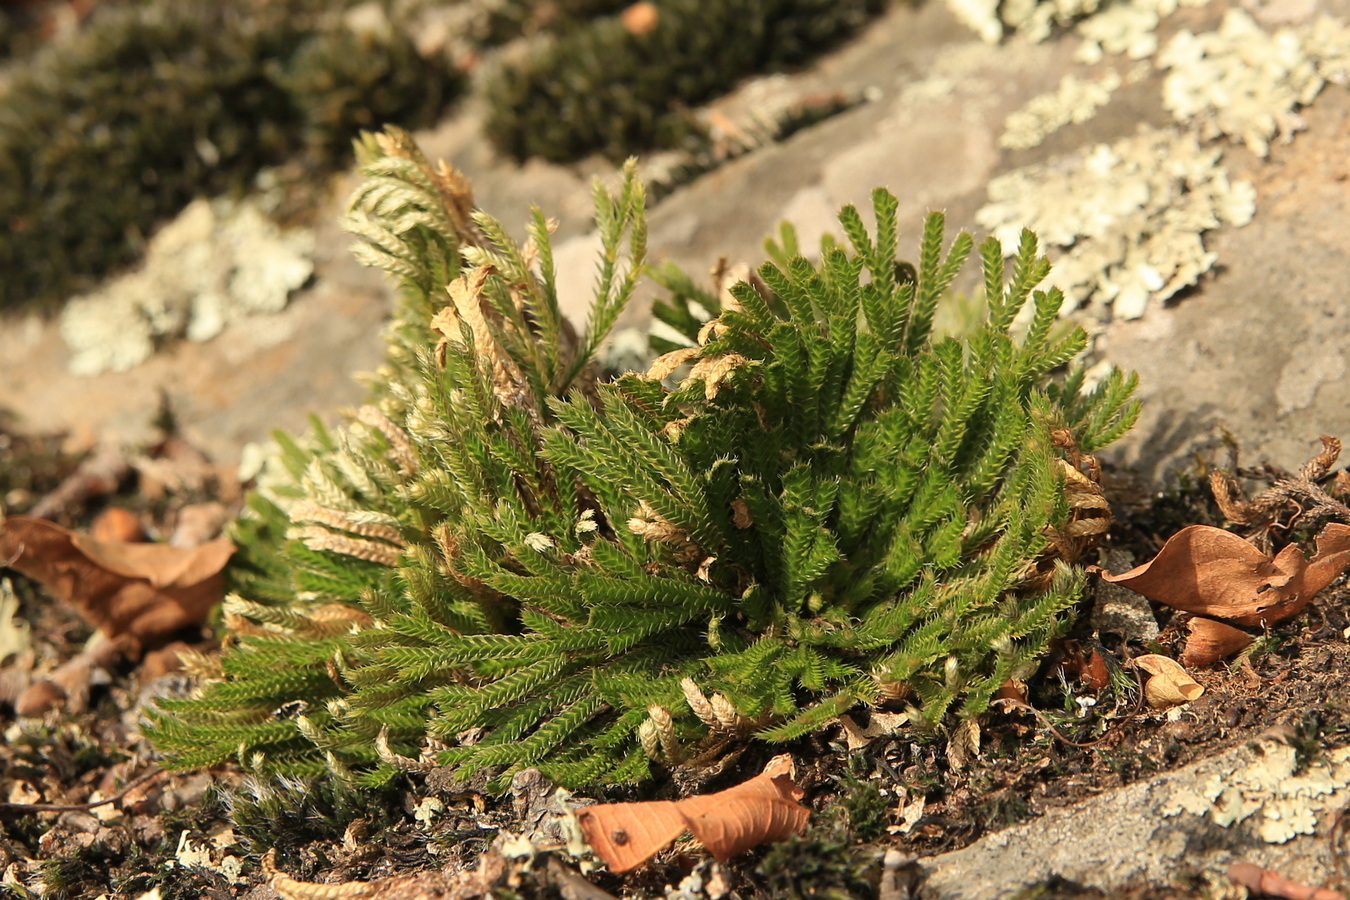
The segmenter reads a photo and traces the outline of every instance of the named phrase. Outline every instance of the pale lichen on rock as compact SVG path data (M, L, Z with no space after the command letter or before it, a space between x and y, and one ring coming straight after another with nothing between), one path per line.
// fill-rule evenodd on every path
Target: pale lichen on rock
M1106 55L1124 55L1131 59L1143 60L1153 56L1158 50L1157 28L1163 19L1183 7L1197 7L1206 5L1209 0L1133 0L1112 4L1079 23L1075 29L1083 40L1075 54L1077 61L1088 63L1099 63Z
M997 43L1005 34L1016 33L1038 43L1049 39L1056 29L1079 23L1078 28L1087 40L1081 61L1097 62L1105 52L1116 54L1127 53L1138 60L1151 55L1158 49L1153 33L1162 17L1174 12L1179 6L1203 6L1209 0L1121 0L1113 3L1108 0L948 0L948 5L956 16L988 43Z
M1109 101L1112 94L1121 84L1121 76L1109 70L1104 76L1094 79L1080 79L1072 74L1065 75L1056 90L1036 97L1006 118L1004 131L999 140L1000 146L1012 149L1025 149L1039 145L1049 135L1063 126L1088 121Z
M1170 71L1163 86L1163 104L1178 122L1196 124L1203 139L1231 136L1242 141L1255 155L1268 156L1269 142L1277 136L1286 141L1305 126L1297 109L1311 103L1327 82L1320 60L1305 45L1306 30L1286 28L1270 35L1243 10L1229 9L1217 31L1197 35L1189 31L1179 32L1159 55L1157 64ZM1345 55L1350 49L1343 26L1339 29L1343 43L1336 41L1336 23L1325 20L1311 27L1313 33L1322 32L1315 48L1328 59L1328 69L1343 73Z
M1160 812L1169 816L1186 813L1207 818L1217 825L1227 828L1250 819L1253 832L1266 843L1285 843L1299 834L1314 834L1321 812L1333 805L1332 800L1350 788L1350 747L1334 750L1300 768L1297 750L1288 744L1275 741L1261 743L1261 754L1243 760L1244 764L1223 772L1213 772L1179 789L1162 805Z
M1255 212L1255 189L1249 182L1232 182L1220 161L1222 150L1202 147L1194 136L1142 128L1139 134L1109 145L1103 144L1042 164L1024 167L991 180L988 190L990 201L976 215L977 221L996 235L1011 255L1023 227L1037 231L1046 243L1067 249L1056 262L1052 281L1066 293L1066 312L1092 301L1100 305L1099 314L1131 319L1142 315L1150 299L1163 300L1197 281L1213 264L1216 256L1204 247L1202 233L1223 224L1245 225Z
M152 238L141 267L69 302L61 315L60 332L73 354L68 366L73 373L86 375L129 369L149 358L160 341L180 337L201 341L214 337L231 321L256 313L280 312L292 292L308 281L313 272L313 233L300 229L283 230L263 214L254 201L198 200Z

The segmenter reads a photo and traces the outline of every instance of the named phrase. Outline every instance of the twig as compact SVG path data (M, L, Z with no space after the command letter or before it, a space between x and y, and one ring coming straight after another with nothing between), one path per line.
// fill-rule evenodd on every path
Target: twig
M82 462L74 472L54 490L39 500L27 513L36 518L52 518L91 498L113 493L130 471L130 466L121 447L106 443L91 456Z
M119 801L134 789L144 784L165 771L157 767L130 782L115 794L105 799L78 804L57 804L23 803L0 801L0 809L16 810L22 812L81 812Z
M564 900L618 900L614 896L591 883L553 857L549 857L546 869L548 876Z

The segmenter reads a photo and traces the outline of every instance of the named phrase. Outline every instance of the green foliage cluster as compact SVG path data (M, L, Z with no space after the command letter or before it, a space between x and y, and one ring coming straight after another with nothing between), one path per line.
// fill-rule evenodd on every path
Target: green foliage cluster
M410 125L428 121L460 88L462 77L442 61L422 58L402 31L355 34L340 21L343 5L311 0L233 4L198 0L140 0L103 6L72 40L48 47L15 64L0 103L0 253L0 306L58 301L131 258L160 219L174 214L195 195L243 187L260 168L302 154L313 169L330 166L344 158L357 131L393 120Z
M225 619L236 635L215 676L194 698L165 702L150 734L175 767L237 760L260 771L299 776L325 770L379 782L423 751L464 774L487 768L501 786L528 765L567 785L645 779L651 764L698 761L745 737L783 742L813 730L848 708L908 696L917 722L979 714L1000 684L1042 650L1079 594L1080 574L1053 550L1070 516L1055 428L1089 452L1117 438L1133 421L1132 380L1116 375L1085 392L1080 368L1052 379L1083 347L1082 331L1055 328L1060 293L1034 290L1050 269L1027 232L1009 273L992 238L979 247L989 316L967 339L934 339L930 327L939 302L974 247L966 233L946 245L941 214L928 216L915 266L897 264L896 198L877 190L871 232L852 206L840 214L848 246L830 246L819 264L785 252L729 291L735 300L701 328L701 342L659 359L652 371L598 383L591 361L645 270L644 196L630 164L618 194L595 191L602 248L587 329L578 335L560 314L546 219L536 211L523 246L472 204L459 175L429 166L404 134L392 132L364 144L368 181L355 197L349 227L365 239L358 255L398 277L405 297L371 404L342 429L300 442L284 437L279 471L239 529L243 560ZM661 376L692 366L677 384Z
M657 27L646 33L631 33L617 17L602 18L584 28L568 32L525 61L503 67L487 88L490 111L485 133L499 150L520 160L534 156L565 163L597 152L617 161L636 151L677 146L695 133L686 107L702 103L749 75L799 65L851 33L885 6L885 0L671 0L660 3Z
M482 39L488 45L499 44L521 35L544 31L562 33L583 27L597 17L614 15L633 4L634 0L500 0L486 5Z

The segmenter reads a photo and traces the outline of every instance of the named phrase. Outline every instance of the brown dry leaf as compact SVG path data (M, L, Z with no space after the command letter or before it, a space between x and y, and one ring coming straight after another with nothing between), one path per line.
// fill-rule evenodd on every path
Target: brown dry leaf
M1332 522L1316 537L1317 551L1309 561L1298 546L1290 544L1272 558L1235 534L1211 526L1195 525L1184 528L1168 540L1154 559L1121 574L1101 573L1104 580L1118 583L1176 609L1252 625L1280 621L1301 611L1307 602L1350 565L1350 526Z
M1246 888L1251 894L1289 900L1346 900L1346 893L1331 888L1317 887L1293 881L1280 875L1279 873L1248 862L1234 862L1227 870L1227 877L1236 884Z
M660 19L660 14L656 5L646 0L641 0L623 10L620 17L623 26L626 31L635 36L640 36L651 32L658 26Z
M1144 687L1145 699L1152 709L1166 709L1184 704L1196 699L1204 693L1204 688L1193 679L1178 662L1168 657L1157 654L1147 654L1134 658L1133 663L1151 675Z
M1009 679L1003 683L995 693L994 699L1014 701L1017 705L1029 705L1029 688L1026 682L1015 679Z
M138 541L144 539L145 533L138 515L130 510L120 507L108 507L96 516L90 526L89 532L92 537L101 541Z
M1098 570L1105 581L1117 583L1170 607L1201 616L1222 619L1237 625L1267 625L1288 619L1302 611L1315 595L1332 582L1350 563L1350 526L1331 522L1316 536L1316 553L1309 560L1298 546L1290 544L1272 558L1235 534L1211 526L1195 525L1184 528L1169 539L1153 560L1118 575ZM1195 665L1218 658L1205 656L1198 641L1195 651L1187 643L1187 658Z
M1185 644L1180 662L1186 666L1198 666L1207 665L1230 656L1242 650L1254 641L1254 637L1241 629L1217 620L1204 617L1194 617L1187 624L1190 634Z
M94 540L41 519L19 516L6 518L0 528L0 557L15 569L43 584L53 595L75 607L85 619L124 646L135 658L145 649L161 643L176 630L200 622L224 594L220 572L236 548L228 538L222 537L193 548Z
M624 872L644 862L688 829L720 862L763 843L779 841L804 831L810 811L799 803L804 791L794 783L792 758L785 754L772 759L761 774L724 791L673 801L656 801L594 805L575 814L588 844L614 872Z

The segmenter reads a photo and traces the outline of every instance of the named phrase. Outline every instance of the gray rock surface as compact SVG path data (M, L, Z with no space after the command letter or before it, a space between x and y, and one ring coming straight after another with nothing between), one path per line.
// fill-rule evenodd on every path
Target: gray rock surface
M796 223L806 243L834 227L834 213L845 202L865 206L872 187L885 184L902 199L901 220L912 236L927 208L944 208L951 226L974 229L991 179L1027 165L1056 163L1091 146L1130 137L1139 126L1176 127L1161 98L1166 73L1125 55L1091 65L1074 61L1083 44L1072 32L1039 44L1018 35L995 47L982 42L940 2L898 5L850 44L801 73L758 80L715 106L732 120L751 121L757 108L831 91L872 98L844 114L734 160L667 197L651 214L651 252L701 273L719 257L756 262L763 237L784 217ZM1346 210L1350 192L1344 142L1350 131L1350 100L1344 87L1330 86L1298 118L1303 131L1262 160L1240 145L1220 141L1232 179L1257 185L1256 213L1250 226L1207 231L1205 248L1217 255L1215 268L1165 306L1153 302L1138 320L1113 322L1099 310L1088 321L1101 331L1096 351L1114 364L1139 370L1148 412L1117 455L1156 477L1227 427L1250 454L1297 466L1320 433L1350 434L1350 395L1342 350L1350 323L1338 293L1350 279ZM361 396L348 374L377 364L388 293L380 279L350 262L347 238L332 223L351 185L350 176L334 183L332 207L317 235L315 279L284 311L228 324L215 340L196 346L169 341L154 358L130 371L83 379L65 372L69 356L50 321L10 319L0 329L0 395L23 426L34 430L71 429L135 440L144 436L161 391L168 396L190 436L219 458L235 459L243 442L264 438L273 427L299 428L310 411L326 415ZM473 177L480 203L507 223L522 222L532 201L563 223L557 236L564 294L576 316L584 309L592 272L588 179L614 171L599 161L566 168L534 162L520 167L495 158L478 133L482 113L475 100L438 128L419 136L430 156L448 158ZM1000 145L1006 119L1036 98L1057 91L1065 75L1121 80L1096 116L1055 129L1041 145L1017 150ZM1255 16L1269 27L1302 26L1330 13L1345 21L1346 0L1255 6ZM1183 28L1200 33L1217 28L1232 0L1215 0L1205 8L1178 10L1159 27L1160 46Z
M1297 772L1295 749L1277 738L1249 743L1158 777L1132 784L990 835L963 849L919 861L925 878L918 895L926 900L994 900L1056 877L1110 894L1133 885L1182 881L1217 886L1226 883L1222 876L1230 862L1243 861L1271 869L1292 880L1315 886L1337 875L1325 850L1333 816L1350 798L1350 751L1339 750Z

